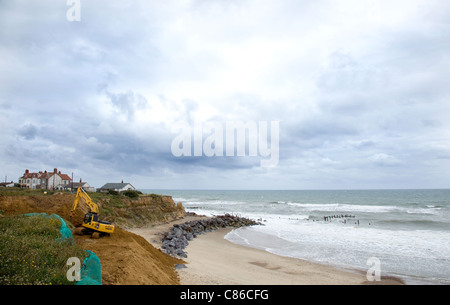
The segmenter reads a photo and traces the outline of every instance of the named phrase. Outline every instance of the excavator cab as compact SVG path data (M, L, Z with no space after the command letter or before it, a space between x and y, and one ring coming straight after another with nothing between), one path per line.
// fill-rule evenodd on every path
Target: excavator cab
M88 214L85 214L83 222L84 224L88 224L91 223L93 216L91 213L86 213Z
M84 218L84 222L82 226L87 229L90 230L95 231L100 233L100 235L108 235L114 232L114 226L110 222L104 221L98 219L98 215L93 213L87 213Z
M98 219L98 215L93 213L86 213L84 217L84 221L82 221L86 224L88 224L92 222L102 222Z

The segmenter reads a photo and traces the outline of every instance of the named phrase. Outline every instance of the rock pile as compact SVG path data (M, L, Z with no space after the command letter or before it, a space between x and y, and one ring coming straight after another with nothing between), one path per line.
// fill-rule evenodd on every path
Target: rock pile
M165 253L174 256L178 256L186 258L187 254L184 250L188 244L189 241L201 234L214 231L220 228L230 227L234 227L236 228L246 226L259 225L260 223L250 219L228 214L217 216L211 218L189 221L181 224L174 224L170 231L163 234L161 247Z

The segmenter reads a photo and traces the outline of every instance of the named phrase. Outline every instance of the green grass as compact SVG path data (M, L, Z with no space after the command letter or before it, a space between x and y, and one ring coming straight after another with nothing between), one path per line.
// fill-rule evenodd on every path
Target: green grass
M88 194L94 202L98 204L101 201L108 202L105 204L99 205L99 212L101 216L101 218L107 217L113 215L114 215L115 208L116 209L126 208L127 206L123 200L125 197L121 195L116 195L104 193L88 193Z
M68 257L78 257L82 263L86 256L86 252L74 243L68 241L56 240L61 237L59 230L61 224L60 220L41 216L17 216L13 217L0 217L0 285L68 285L75 284L75 282L69 282L66 277L66 273L69 267L66 264Z
M94 193L89 192L88 194L92 200L96 203L103 201L107 203L99 207L100 215L109 216L114 214L115 209L123 209L129 207L123 199L129 199L134 200L140 197L151 197L153 198L160 197L160 195L152 194L148 195L146 194L142 194L137 191L130 191L127 193L121 194L99 193L96 192Z
M30 195L37 196L52 195L57 192L69 193L71 192L65 191L58 191L42 189L33 189L14 187L4 187L0 188L0 195L9 196L32 196Z

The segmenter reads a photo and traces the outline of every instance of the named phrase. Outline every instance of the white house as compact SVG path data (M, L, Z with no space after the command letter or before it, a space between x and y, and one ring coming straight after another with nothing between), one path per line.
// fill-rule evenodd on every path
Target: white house
M100 188L96 190L99 192L107 192L111 190L113 191L122 192L129 190L137 190L129 183L125 183L121 182L123 183L107 183L103 186Z
M40 174L38 173L30 173L28 169L27 169L22 177L21 176L18 180L19 185L22 187L33 189L39 188L41 183L40 180Z
M63 189L63 187L68 185L73 181L67 174L63 174L55 168L52 173L46 171L44 172L40 171L37 173L30 173L28 169L25 172L23 176L19 178L19 186L34 189Z
M0 183L0 187L14 187L15 185L16 184L12 181L10 182L4 182Z

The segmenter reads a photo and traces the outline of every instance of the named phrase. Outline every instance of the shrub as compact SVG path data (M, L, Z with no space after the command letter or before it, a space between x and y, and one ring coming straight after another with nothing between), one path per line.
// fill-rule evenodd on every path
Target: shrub
M142 192L135 190L127 190L128 191L124 191L122 194L126 196L131 198L135 198L139 197L140 194L142 194Z

